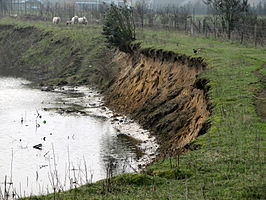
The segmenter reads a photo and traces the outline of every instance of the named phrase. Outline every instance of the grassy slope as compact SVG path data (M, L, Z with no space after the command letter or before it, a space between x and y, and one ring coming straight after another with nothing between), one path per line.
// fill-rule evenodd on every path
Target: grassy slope
M156 174L169 179L140 175L126 175L117 177L112 185L112 192L105 193L102 186L102 182L88 186L84 186L66 193L56 194L56 199L128 199L266 199L266 132L266 123L261 121L255 112L254 101L254 94L263 87L253 72L260 69L262 65L266 63L266 49L260 49L250 48L235 44L208 39L191 37L176 33L171 33L163 31L151 31L147 30L138 37L144 39L143 47L154 47L192 55L192 48L203 48L199 55L205 58L210 68L201 75L210 80L210 100L214 106L213 113L211 117L212 127L207 134L199 137L193 144L201 147L197 150L180 156L180 171L176 170L176 160L174 159L157 162L148 169L149 174ZM53 195L37 198L40 199L54 199ZM180 181L173 178L179 177Z
M182 156L181 161L184 168L194 175L189 180L189 199L201 199L205 198L228 199L236 199L251 198L266 199L266 168L265 164L266 158L266 123L261 121L256 114L254 104L254 94L263 87L253 72L260 69L262 65L266 63L266 49L262 49L248 48L235 44L201 38L194 38L182 35L157 31L156 33L149 31L145 33L145 41L144 46L152 46L156 47L192 55L192 48L203 48L199 55L205 58L209 68L202 76L210 80L211 91L210 92L210 100L214 106L213 113L211 118L212 126L211 130L205 135L198 138L196 142L202 145L201 149ZM167 165L165 161L154 165L152 168L160 170L161 166Z
M46 79L46 84L59 84L68 82L70 84L95 84L99 86L106 86L112 77L113 73L112 69L106 67L108 62L111 62L106 54L107 51L101 33L101 27L97 26L79 26L75 27L71 26L68 27L62 24L58 26L56 26L50 22L45 22L37 21L32 22L20 21L9 19L1 19L0 25L13 25L13 27L1 32L0 38L3 38L2 43L0 39L0 44L6 45L10 48L9 52L19 52L19 56L17 56L18 53L9 54L10 60L18 60L15 65L19 65L27 76L27 71L32 72L36 72ZM28 28L33 26L33 28L26 33L22 33L23 28ZM8 44L7 40L11 40L10 44ZM105 60L102 59L104 53ZM24 43L29 45L23 45Z

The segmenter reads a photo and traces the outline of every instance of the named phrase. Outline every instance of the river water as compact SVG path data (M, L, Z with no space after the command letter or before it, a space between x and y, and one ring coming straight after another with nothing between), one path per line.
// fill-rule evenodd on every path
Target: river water
M154 138L149 136L148 132L142 129L134 122L122 116L116 116L107 108L102 105L102 96L92 89L84 87L69 88L71 87L59 88L52 91L43 91L29 87L29 82L23 79L7 77L0 77L0 194L4 195L4 190L19 197L35 194L42 194L51 193L54 187L57 190L66 190L72 187L96 181L106 177L107 169L111 168L113 174L117 174L137 171L140 165L151 161L158 146ZM132 139L131 137L137 138L137 140Z

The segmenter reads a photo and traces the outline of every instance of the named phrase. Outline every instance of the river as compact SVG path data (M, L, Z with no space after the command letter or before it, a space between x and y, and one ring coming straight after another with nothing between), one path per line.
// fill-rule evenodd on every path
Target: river
M7 192L12 193L17 197L50 193L53 192L53 188L60 190L66 190L72 187L96 181L106 177L107 168L112 168L113 174L138 171L139 166L151 161L155 157L155 152L158 147L154 138L150 136L148 131L141 129L139 125L123 116L116 115L102 104L102 96L95 90L85 87L70 87L56 88L52 91L44 91L30 86L30 82L22 79L9 77L0 77L0 185L2 196L6 187Z

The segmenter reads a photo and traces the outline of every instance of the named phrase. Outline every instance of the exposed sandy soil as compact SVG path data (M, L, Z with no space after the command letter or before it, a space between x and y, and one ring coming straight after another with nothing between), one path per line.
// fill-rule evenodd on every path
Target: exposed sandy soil
M133 55L125 54L120 52L115 55L115 62L119 64L121 71L119 76L115 83L107 91L105 100L107 105L119 112L130 116L146 128L152 131L157 137L161 145L160 152L162 156L170 156L178 152L200 134L204 134L209 126L207 119L210 114L207 98L207 80L196 78L204 69L206 65L200 58L191 58L184 55L178 55L172 52L164 52L161 50L143 49Z

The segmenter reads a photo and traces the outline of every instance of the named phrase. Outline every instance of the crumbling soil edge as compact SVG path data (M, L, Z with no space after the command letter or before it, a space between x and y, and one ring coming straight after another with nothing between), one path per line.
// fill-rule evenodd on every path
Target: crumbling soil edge
M199 78L200 73L203 72L207 65L202 58L195 58L169 51L165 51L161 49L158 50L150 48L144 49L134 49L134 53L128 54L117 52L114 61L121 67L121 72L117 79L105 93L105 101L107 106L118 112L129 116L140 123L146 129L150 130L153 135L155 135L160 145L159 152L159 157L165 157L172 156L184 151L186 148L191 149L188 144L198 136L206 133L210 127L210 122L208 119L211 113L212 106L208 100L208 92L210 88L206 79Z

